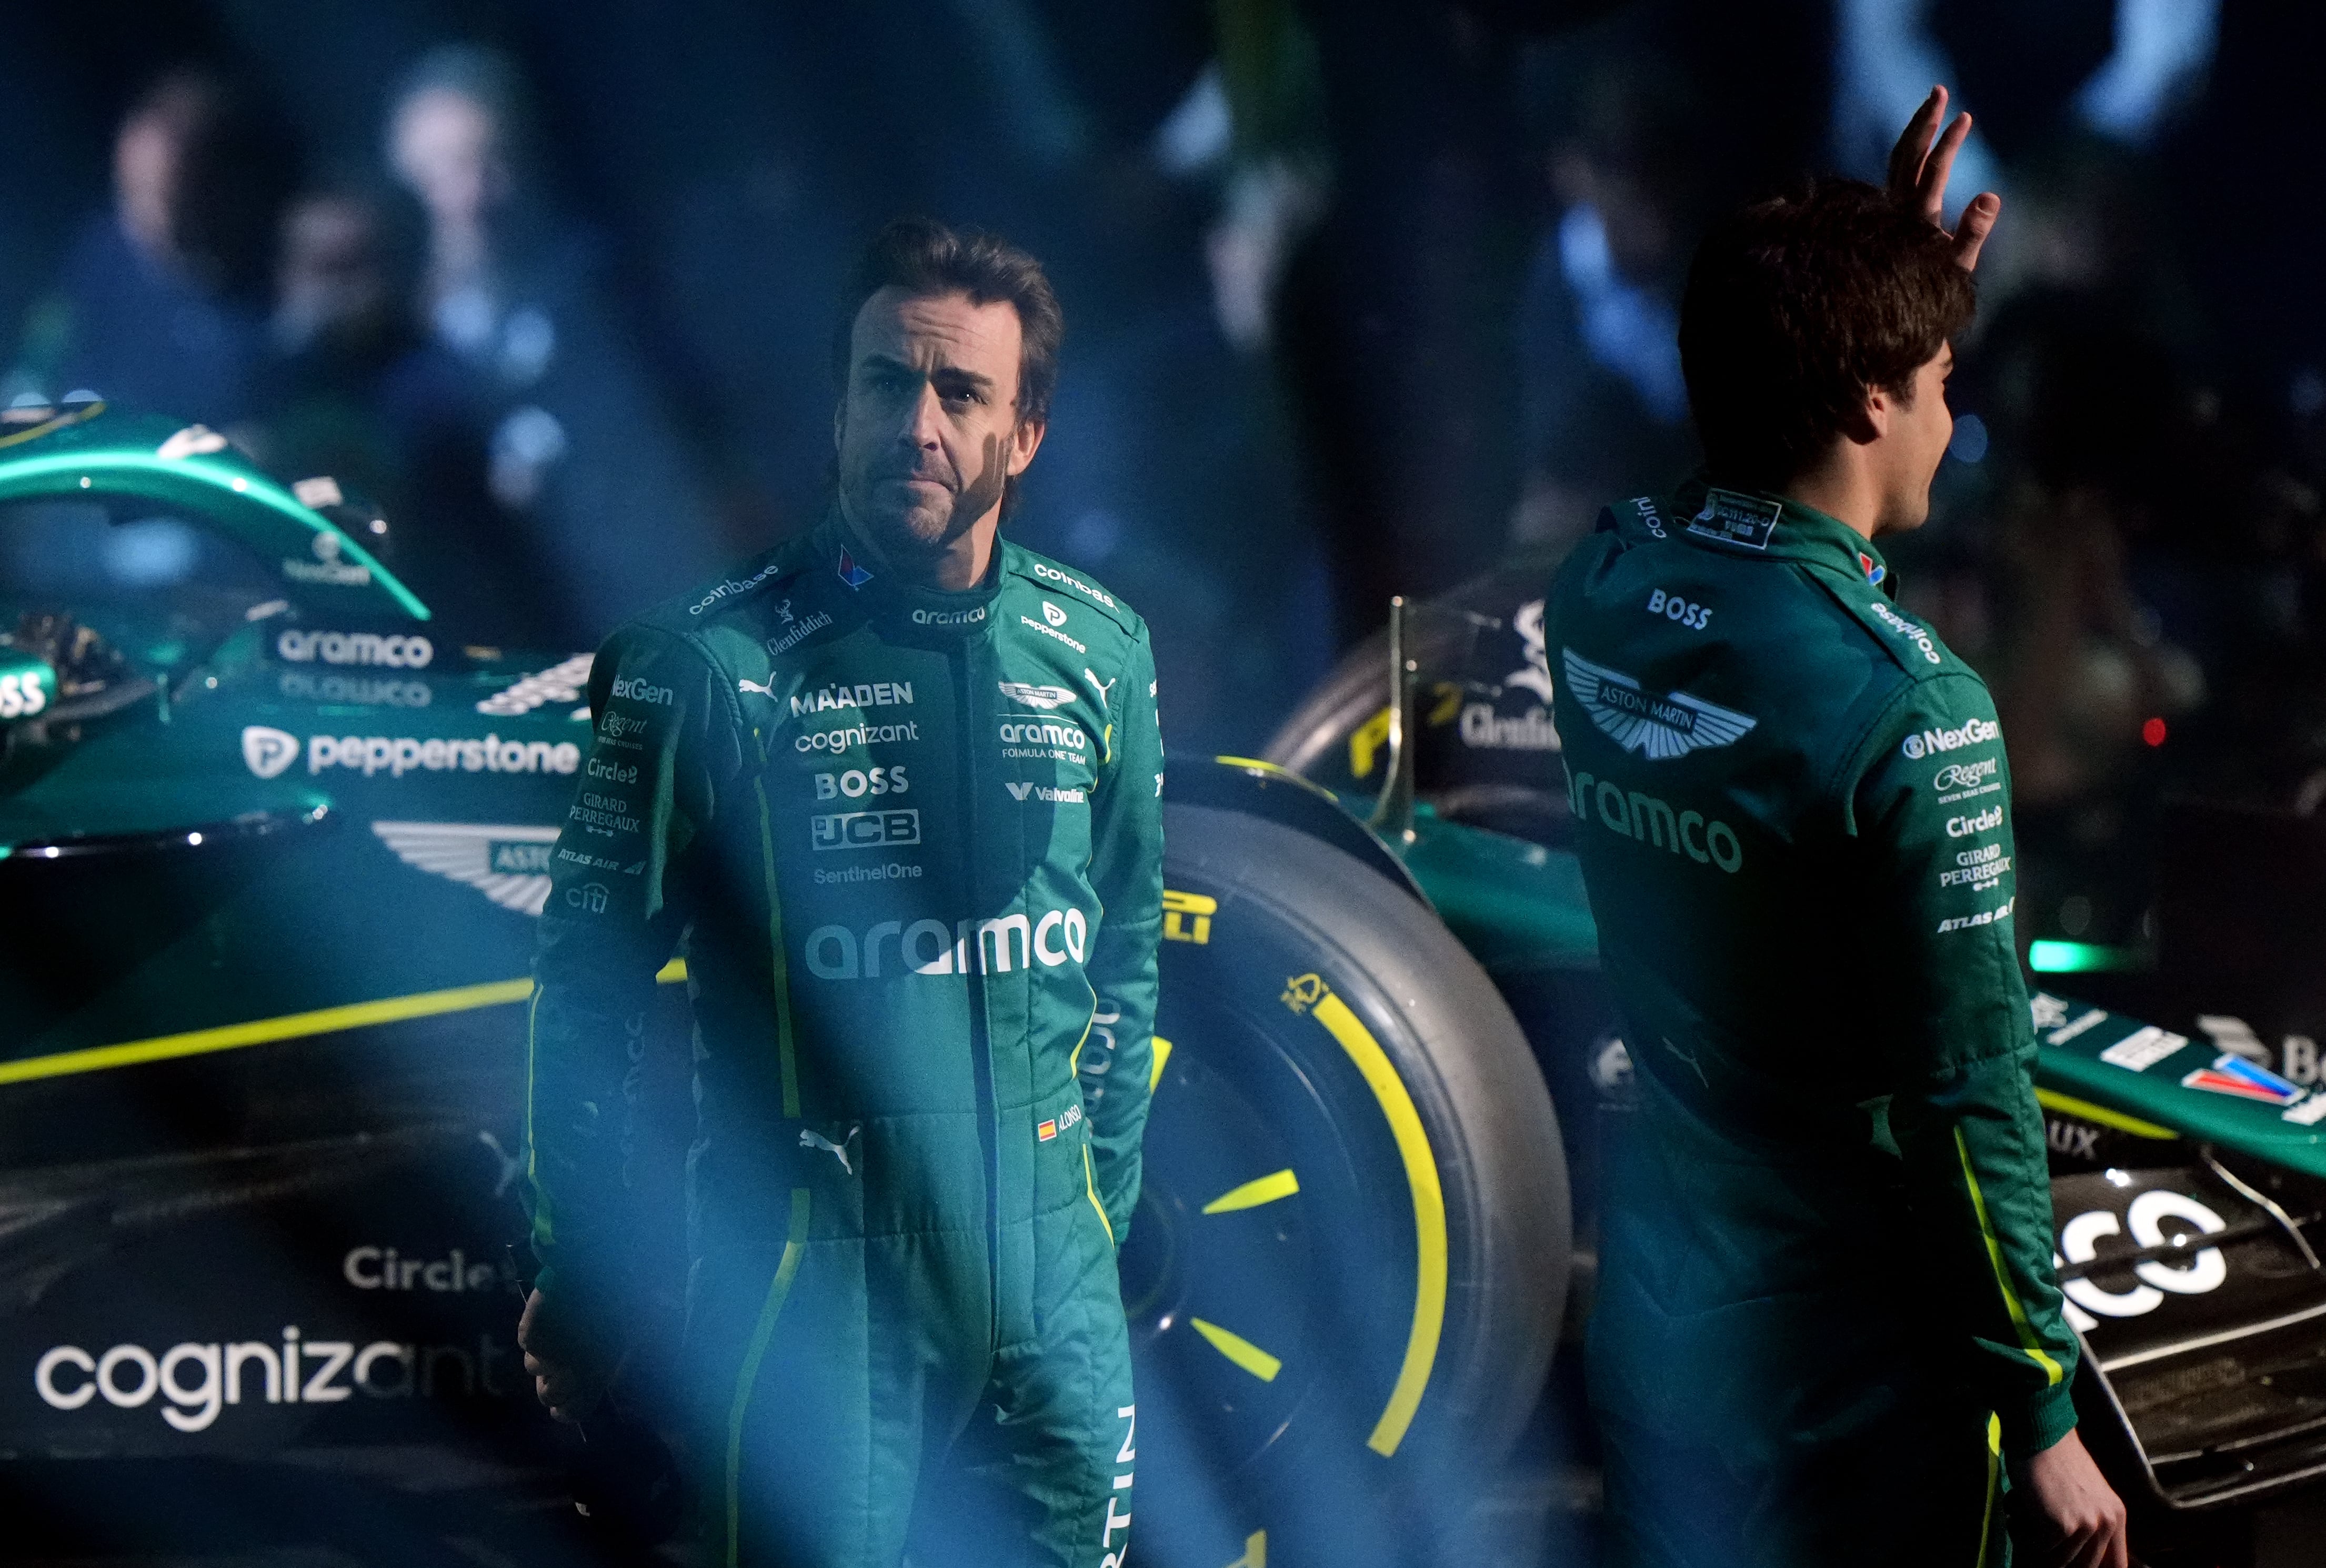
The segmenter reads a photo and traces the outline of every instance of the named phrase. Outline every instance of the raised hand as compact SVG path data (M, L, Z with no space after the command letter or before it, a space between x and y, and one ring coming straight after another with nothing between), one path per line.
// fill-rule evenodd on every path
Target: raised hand
M1938 132L1949 97L1944 86L1936 86L1909 121L1890 156L1887 185L1893 200L1920 213L1944 233L1944 194L1954 159L1972 127L1969 114L1958 114L1941 136ZM1953 243L1956 263L1967 272L1975 269L1979 250L1998 218L2002 199L1991 191L1978 194L1964 209L1958 227L1948 236Z

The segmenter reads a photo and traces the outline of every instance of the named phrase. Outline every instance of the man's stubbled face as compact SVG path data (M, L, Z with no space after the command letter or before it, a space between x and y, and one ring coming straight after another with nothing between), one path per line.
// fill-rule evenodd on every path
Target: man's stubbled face
M917 296L890 286L867 299L852 324L847 383L835 419L841 504L848 517L884 555L900 561L935 557L1000 506L1006 481L1025 468L1039 441L1042 427L1019 421L1017 404L1023 334L1016 309L1004 300L974 305L964 293Z

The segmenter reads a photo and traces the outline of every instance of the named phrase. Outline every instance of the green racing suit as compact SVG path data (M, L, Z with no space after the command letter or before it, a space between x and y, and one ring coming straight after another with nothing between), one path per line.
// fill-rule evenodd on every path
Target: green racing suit
M1119 1568L1129 1539L1135 1417L1115 1257L1139 1197L1160 924L1162 759L1151 650L1143 621L1090 580L1005 542L982 588L926 592L859 564L838 517L616 631L591 675L593 745L554 858L530 1016L529 1173L544 1323L604 1358L624 1339L633 1228L656 1222L630 1199L624 1092L659 969L683 956L693 1013L697 1138L689 1155L687 1344L707 1532L722 1562L823 1565L989 1561Z
M1572 818L1606 975L1622 1010L1640 1104L1608 1173L1588 1378L1606 1439L1611 1534L1618 1563L2002 1563L2008 1550L1998 1498L2011 1461L2050 1446L2071 1429L2075 1348L2054 1282L2047 1149L2031 1080L2035 1045L2014 940L2009 772L1987 688L1925 625L1893 604L1895 581L1875 546L1831 517L1772 496L1710 488L1698 480L1666 503L1643 498L1613 506L1559 570L1546 617Z

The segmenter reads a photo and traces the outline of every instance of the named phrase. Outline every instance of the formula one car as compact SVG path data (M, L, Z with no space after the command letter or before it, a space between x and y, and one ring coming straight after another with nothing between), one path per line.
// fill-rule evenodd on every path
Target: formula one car
M378 1476L424 1450L482 1457L461 1476L533 1474L547 1447L512 1346L526 972L551 845L568 812L626 809L587 772L586 655L507 651L446 633L394 574L388 525L322 479L279 486L212 434L89 404L10 413L0 432L0 1448L20 1491L79 1464L172 1455ZM1361 652L1258 758L1177 767L1167 790L1166 944L1145 1196L1121 1267L1141 1389L1138 1561L1193 1568L1459 1556L1480 1481L1535 1411L1562 1330L1587 1306L1597 1144L1625 1109L1628 1066L1566 830L1537 600L1549 563L1525 562L1398 623L1398 645ZM2269 1072L2254 1031L2211 1014L2210 1044L2045 991L2038 1000L2065 1273L2089 1346L2088 1424L2115 1435L2108 1461L2159 1516L2245 1506L2326 1470L2326 1280L2311 1247L2326 1169L2310 1090ZM687 1135L683 992L673 984L648 1055L639 1179L676 1204L675 1152ZM526 1516L455 1509L441 1473L367 1547L393 1554L451 1515L519 1560ZM679 1262L660 1297L675 1339Z

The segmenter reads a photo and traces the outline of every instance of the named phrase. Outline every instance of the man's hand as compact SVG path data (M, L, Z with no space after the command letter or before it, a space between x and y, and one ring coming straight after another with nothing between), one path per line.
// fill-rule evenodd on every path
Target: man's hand
M1967 138L1973 122L1968 113L1958 115L1940 137L1937 133L1949 100L1947 88L1938 85L1911 118L1893 151L1889 162L1888 190L1898 204L1918 211L1942 232L1945 190L1955 156ZM1996 222L2002 204L1999 196L1988 191L1975 197L1963 212L1958 228L1949 237L1954 244L1956 263L1968 272L1975 268L1979 250Z
M533 1378L536 1395L554 1417L567 1424L577 1424L590 1415L606 1390L604 1375L588 1369L544 1331L542 1322L543 1296L538 1288L530 1294L522 1313L516 1336L526 1372Z
M2059 1443L2033 1456L2025 1465L2025 1479L2044 1526L2056 1538L2048 1554L2037 1560L2047 1568L2128 1568L2130 1563L2125 1505L2105 1480L2077 1434L2072 1429Z

